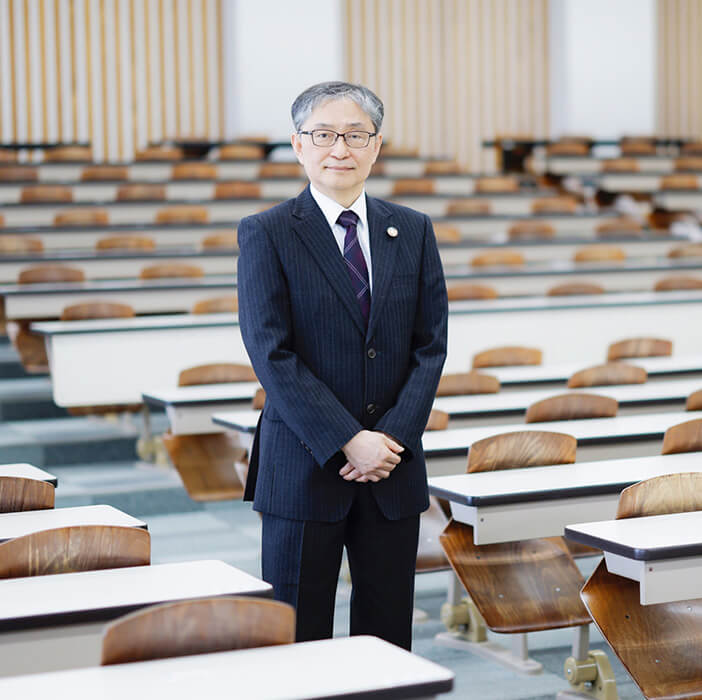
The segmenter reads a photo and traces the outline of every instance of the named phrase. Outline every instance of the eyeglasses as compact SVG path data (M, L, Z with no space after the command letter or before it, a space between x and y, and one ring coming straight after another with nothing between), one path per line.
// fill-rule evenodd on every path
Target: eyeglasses
M320 147L331 147L336 143L339 137L342 137L349 148L363 148L368 146L371 137L376 136L377 132L371 133L364 131L351 131L344 133L339 133L331 130L321 129L317 129L310 131L298 131L299 134L311 135L313 145Z

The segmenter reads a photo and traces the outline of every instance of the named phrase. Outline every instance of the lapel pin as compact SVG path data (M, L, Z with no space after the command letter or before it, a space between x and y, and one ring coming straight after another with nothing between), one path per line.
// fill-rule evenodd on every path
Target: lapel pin
M392 238L396 238L398 235L398 229L393 226L391 226L387 228L386 232L388 236Z

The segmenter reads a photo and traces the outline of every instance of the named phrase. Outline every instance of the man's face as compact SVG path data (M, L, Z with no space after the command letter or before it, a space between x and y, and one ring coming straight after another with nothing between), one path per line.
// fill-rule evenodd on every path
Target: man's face
M304 134L293 134L291 139L294 150L311 183L320 191L344 206L349 206L360 194L381 146L382 138L380 134L371 138L367 146L363 148L350 148L340 136L332 146L323 147L315 146L310 135ZM364 131L372 134L375 130L369 117L354 101L347 99L338 99L324 102L314 110L302 126L302 131L311 131L317 129L326 129L341 133L352 131Z

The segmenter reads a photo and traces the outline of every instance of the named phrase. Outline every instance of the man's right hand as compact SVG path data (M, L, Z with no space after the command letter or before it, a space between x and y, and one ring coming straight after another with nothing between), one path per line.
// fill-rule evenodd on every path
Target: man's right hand
M341 448L349 463L340 470L340 475L347 480L376 481L388 477L397 464L401 461L400 452L405 451L403 447L383 433L365 430L358 433L347 443Z

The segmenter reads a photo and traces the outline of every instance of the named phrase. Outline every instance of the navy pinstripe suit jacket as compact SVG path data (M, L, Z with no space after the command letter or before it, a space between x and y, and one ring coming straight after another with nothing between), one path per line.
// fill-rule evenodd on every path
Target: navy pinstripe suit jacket
M421 440L446 355L448 306L443 270L429 217L407 208L367 196L367 209L374 285L367 331L344 261L327 221L307 188L297 198L241 221L238 232L240 255L238 262L239 320L242 336L253 366L267 396L255 440L246 497L254 497L254 509L285 518L334 522L347 516L357 488L371 488L380 509L389 520L416 515L428 507L426 472ZM405 447L402 460L388 478L369 485L343 481L337 471L347 462L340 448L362 429L380 430L392 436ZM392 225L400 232L394 239L385 232Z

